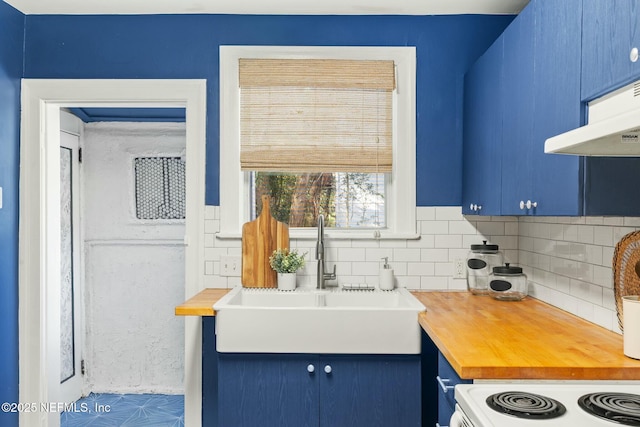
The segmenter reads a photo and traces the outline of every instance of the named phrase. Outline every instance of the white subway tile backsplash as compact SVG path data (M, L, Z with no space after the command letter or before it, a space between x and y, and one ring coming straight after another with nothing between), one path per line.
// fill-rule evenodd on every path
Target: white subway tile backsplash
M402 248L398 249L393 249L393 261L397 261L416 262L421 260L421 254L419 250L412 249L406 248Z
M603 225L614 226L624 225L623 224L624 220L623 217L603 217Z
M448 282L445 278L432 276L422 276L420 279L420 290L448 290Z
M587 243L591 244L594 243L594 226L588 225L580 225L579 227L578 225L578 230L577 241L583 243Z
M613 228L606 226L599 227L594 227L594 244L605 246L613 246L614 242L613 237Z
M382 268L382 264L377 262L353 262L352 265L351 275L361 275L363 276L370 275L374 272L378 272Z
M444 207L436 207L435 212L436 220L460 220L462 217L462 211L461 206L448 206Z
M421 208L417 208L416 215L416 219L419 221L427 220L431 221L435 220L436 216L436 208L434 207L419 207Z
M434 275L437 276L452 277L454 272L453 263L448 262L446 263L435 263L435 268Z
M435 243L435 239L434 235L428 235L422 234L419 239L412 239L407 241L407 248L433 248Z
M363 248L338 248L338 255L337 259L341 261L362 262L366 261L366 250Z
M439 274L435 274L435 263L431 262L422 262L418 263L407 263L407 274L410 276L433 276Z
M440 235L435 235L435 248L462 248L462 235L457 235L444 234Z
M477 230L473 223L465 220L461 221L449 221L449 233L454 234L469 235L473 235L477 234Z
M421 221L421 225L420 229L422 235L427 235L448 234L449 232L449 221Z
M383 257L388 257L389 261L393 261L393 248L367 248L365 252L365 260L368 262L381 262Z
M604 327L619 332L612 283L612 258L615 244L626 234L640 228L640 218L618 217L506 217L462 216L460 207L417 207L416 212L419 239L369 239L365 240L331 239L326 240L326 257L329 269L336 263L339 283L368 283L377 284L383 256L388 256L395 274L397 285L411 289L432 290L466 290L466 280L453 278L453 262L457 259L466 259L471 244L479 244L486 240L499 245L506 261L521 266L529 279L529 294ZM241 255L241 239L220 239L215 237L219 230L220 207L206 205L204 224L204 284L208 287L225 288L240 285L240 278L219 276L219 255ZM315 287L316 262L314 258L315 239L291 239L291 246L306 252L307 265L299 274L298 286Z
M420 260L424 262L445 262L449 260L449 251L446 249L421 249L420 254Z

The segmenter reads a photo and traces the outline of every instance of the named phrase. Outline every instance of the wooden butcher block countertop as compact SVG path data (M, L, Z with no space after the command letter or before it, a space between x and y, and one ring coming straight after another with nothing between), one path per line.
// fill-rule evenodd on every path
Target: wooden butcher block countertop
M175 307L175 315L182 316L215 316L215 311L212 306L221 298L231 290L227 289L221 289L207 288L195 295L195 296L184 302L180 305Z
M498 301L485 296L475 296L467 292L421 292L413 294L426 306L427 311L419 315L419 323L460 376L465 379L505 379L640 380L640 361L623 356L623 337L531 297L515 302Z
M485 296L474 296L467 292L413 292L415 296L425 305L427 311L419 315L419 323L460 376L465 379L633 380L640 380L640 361L623 356L623 337L531 297L515 302L497 301ZM176 315L215 316L213 306L229 289L206 289L174 309Z

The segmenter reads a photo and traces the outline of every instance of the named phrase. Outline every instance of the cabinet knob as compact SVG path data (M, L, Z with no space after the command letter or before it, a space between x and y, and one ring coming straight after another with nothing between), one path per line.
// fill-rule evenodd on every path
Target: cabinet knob
M519 204L519 206L521 210L535 208L537 207L537 202L531 202L531 200L528 200L525 202L521 200Z
M477 211L479 211L483 208L482 207L481 205L477 205L476 208Z
M639 52L637 47L635 47L631 49L630 54L630 61L634 63L637 62L637 61L639 57Z
M474 205L472 202L470 205L470 210L473 211L474 211Z
M324 371L326 374L330 374L332 371L332 367L329 365L325 365L324 370Z
M307 367L307 371L310 373L314 373L315 371L315 366L313 364L309 364Z

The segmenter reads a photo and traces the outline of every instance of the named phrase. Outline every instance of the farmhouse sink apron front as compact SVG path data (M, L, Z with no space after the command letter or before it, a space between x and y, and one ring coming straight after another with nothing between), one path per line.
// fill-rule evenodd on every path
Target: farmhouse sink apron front
M379 354L420 354L420 327L417 321L418 314L426 309L407 289L357 291L343 290L339 288L330 290L298 289L292 292L284 292L268 289L251 289L236 287L215 304L217 347L218 352L287 353Z

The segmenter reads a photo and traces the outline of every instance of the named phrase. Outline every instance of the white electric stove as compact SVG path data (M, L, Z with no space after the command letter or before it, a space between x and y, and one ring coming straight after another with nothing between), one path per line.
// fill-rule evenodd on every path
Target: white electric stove
M456 410L448 427L599 427L640 426L640 382L616 383L597 382L589 383L526 383L482 383L459 385L455 386ZM615 422L601 417L621 414ZM588 411L594 411L601 415L594 415ZM583 409L579 400L587 409Z

